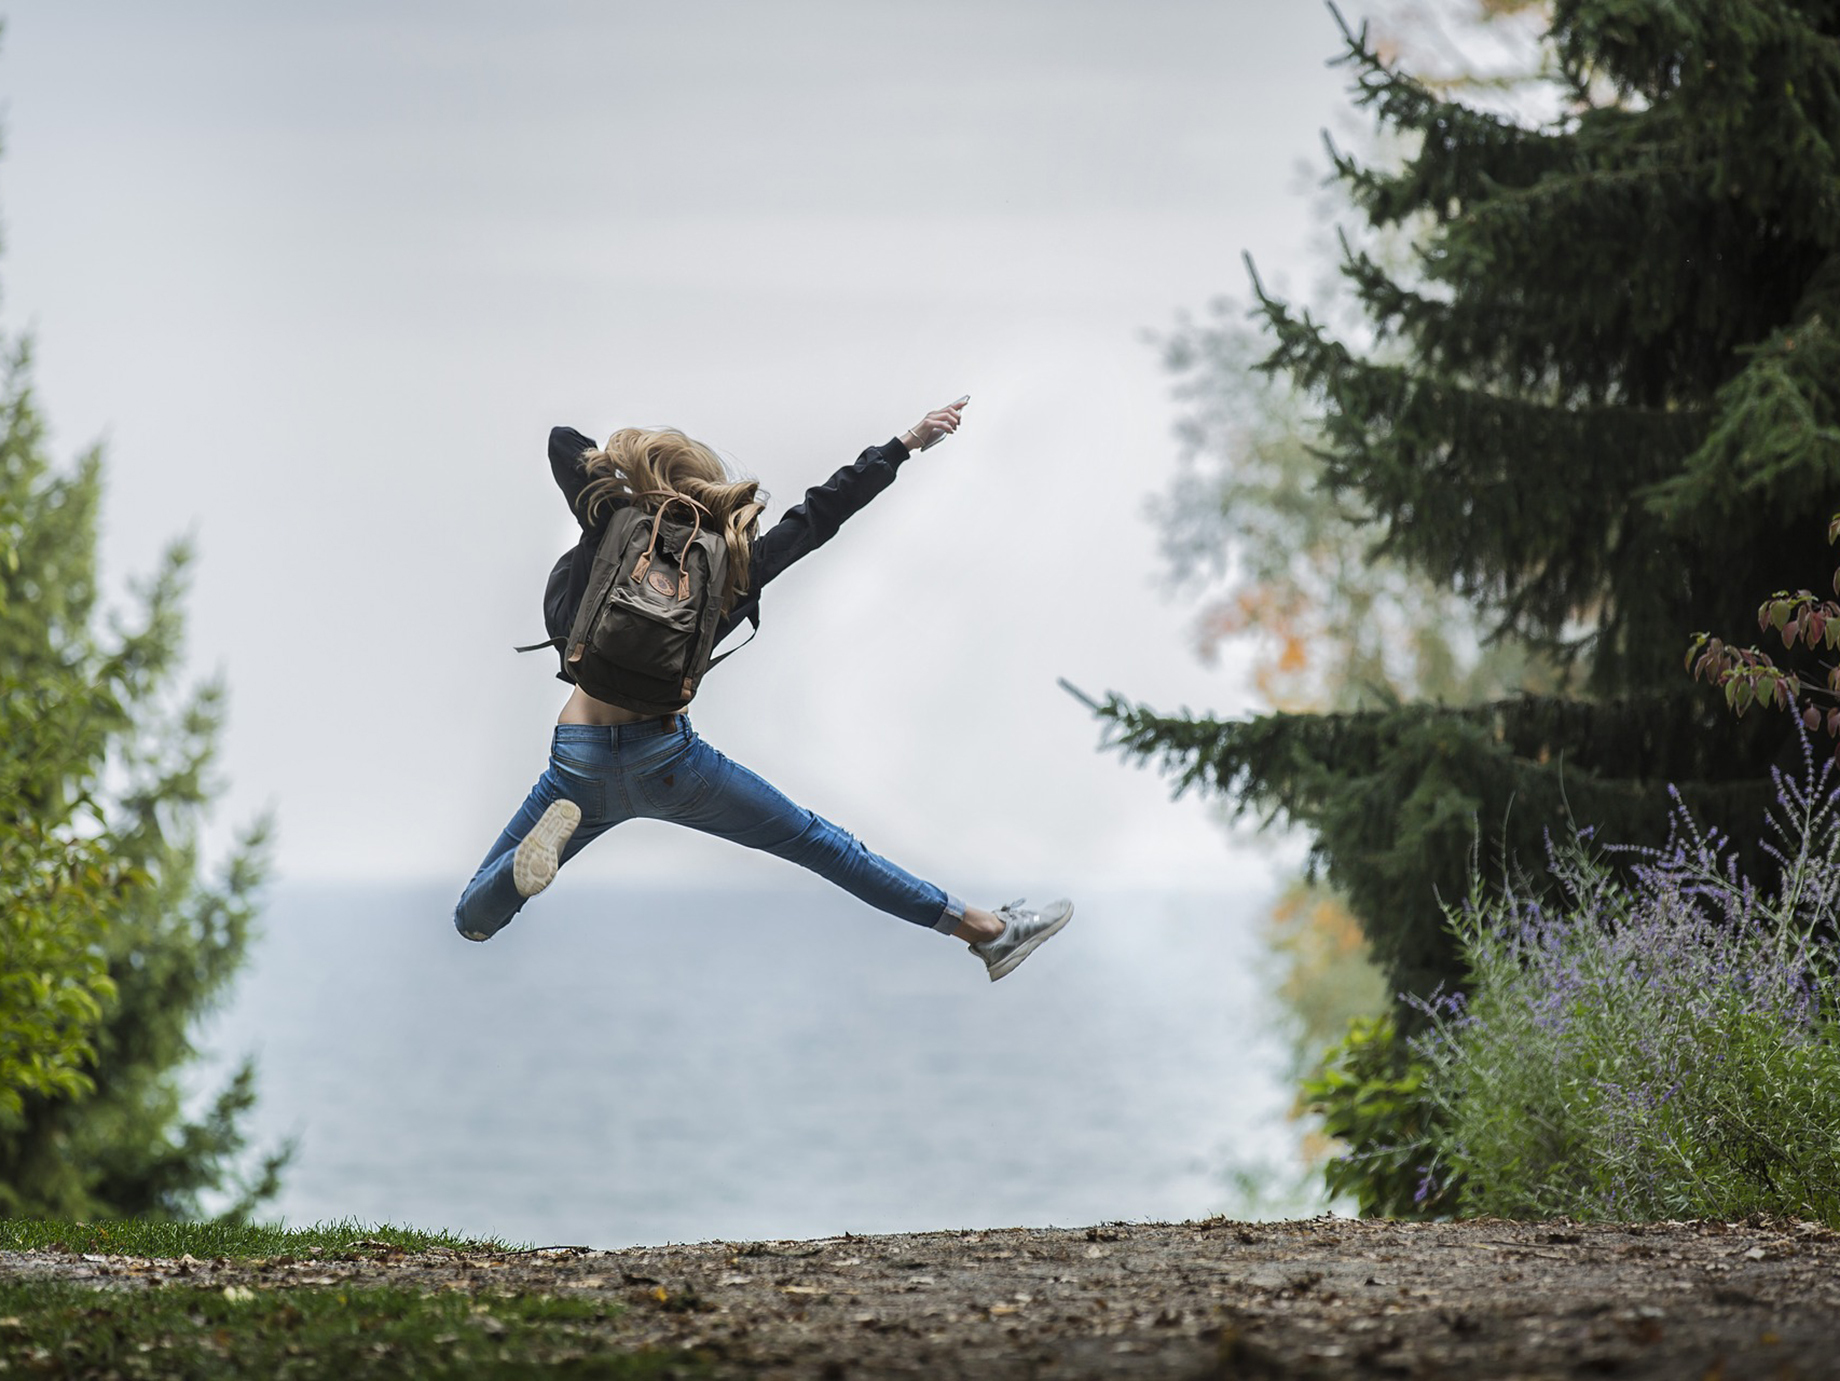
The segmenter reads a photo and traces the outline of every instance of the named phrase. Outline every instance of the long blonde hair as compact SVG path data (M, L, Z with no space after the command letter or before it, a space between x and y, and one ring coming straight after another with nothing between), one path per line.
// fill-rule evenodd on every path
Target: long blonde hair
M615 432L602 447L582 456L590 480L576 501L583 516L592 525L604 509L623 500L654 510L660 500L647 491L669 490L696 501L708 510L727 541L729 561L723 608L727 611L747 590L752 546L765 505L758 493L758 481L731 479L724 464L712 449L673 428L653 430L628 428Z

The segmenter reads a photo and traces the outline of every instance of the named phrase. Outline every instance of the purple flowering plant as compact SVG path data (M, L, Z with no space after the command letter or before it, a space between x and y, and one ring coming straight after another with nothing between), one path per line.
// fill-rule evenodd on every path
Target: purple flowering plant
M1618 1220L1740 1217L1758 1211L1840 1224L1840 969L1834 926L1840 914L1840 796L1831 759L1818 760L1805 733L1801 777L1778 773L1766 845L1780 868L1779 880L1762 887L1739 873L1729 839L1698 826L1676 795L1670 841L1658 850L1605 847L1583 830L1548 846L1558 890L1541 899L1516 886L1489 900L1480 885L1448 915L1469 969L1466 990L1418 1002L1428 1024L1413 1044L1437 1128L1422 1189L1450 1188L1460 1214Z

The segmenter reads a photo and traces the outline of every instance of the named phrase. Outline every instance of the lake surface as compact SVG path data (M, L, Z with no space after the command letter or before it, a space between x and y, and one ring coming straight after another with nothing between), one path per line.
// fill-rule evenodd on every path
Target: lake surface
M595 1246L1200 1216L1241 1206L1225 1174L1232 1163L1286 1153L1281 1043L1271 1031L1258 930L1269 896L1082 896L1072 925L995 986L961 944L887 918L814 881L809 888L767 893L556 887L487 945L454 936L449 888L278 887L263 910L263 934L230 1004L203 1032L214 1057L258 1056L261 1102L248 1124L259 1144L297 1135L300 1147L274 1211L296 1224L350 1216L551 1244Z

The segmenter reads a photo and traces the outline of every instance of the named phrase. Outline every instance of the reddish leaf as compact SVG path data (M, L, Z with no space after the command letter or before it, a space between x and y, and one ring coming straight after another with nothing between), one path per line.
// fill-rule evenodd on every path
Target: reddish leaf
M1821 715L1819 709L1809 705L1803 712L1801 717L1804 728L1811 733L1819 729L1821 722Z

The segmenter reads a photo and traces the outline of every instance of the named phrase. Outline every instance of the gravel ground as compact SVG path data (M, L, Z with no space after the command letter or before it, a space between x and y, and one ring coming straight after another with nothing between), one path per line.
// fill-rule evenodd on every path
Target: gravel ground
M364 1283L469 1291L483 1300L509 1292L598 1295L626 1306L604 1327L607 1344L695 1349L723 1376L783 1378L1206 1378L1481 1377L1840 1378L1840 1233L1792 1222L1589 1225L1479 1221L1419 1225L1326 1218L1292 1223L1116 1224L1084 1229L1006 1229L747 1243L720 1242L608 1251L561 1247L521 1253L400 1252L372 1242L312 1258L195 1262L37 1252L0 1254L0 1277L50 1275L108 1286L306 1287Z

